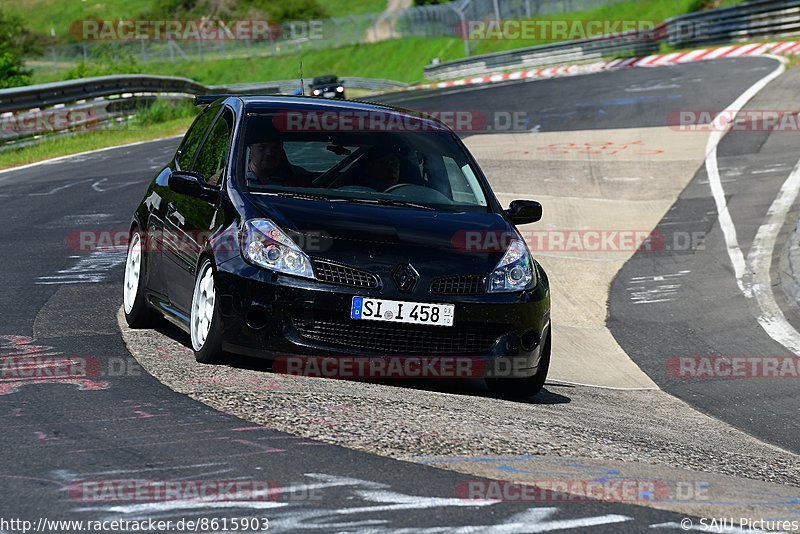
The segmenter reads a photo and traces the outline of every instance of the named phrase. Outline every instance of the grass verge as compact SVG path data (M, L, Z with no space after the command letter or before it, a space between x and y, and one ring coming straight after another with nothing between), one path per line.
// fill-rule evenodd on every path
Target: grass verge
M266 81L297 78L299 74L299 64L302 59L304 76L309 80L315 76L326 74L382 78L407 82L414 82L424 79L423 69L435 56L444 61L458 59L464 56L463 41L453 38L409 38L385 41L369 44L361 44L275 56L253 56L245 58L229 58L199 61L137 63L137 70L147 74L179 76L187 77L208 85ZM34 68L34 84L62 80L64 72ZM119 65L119 74L125 73L125 65Z

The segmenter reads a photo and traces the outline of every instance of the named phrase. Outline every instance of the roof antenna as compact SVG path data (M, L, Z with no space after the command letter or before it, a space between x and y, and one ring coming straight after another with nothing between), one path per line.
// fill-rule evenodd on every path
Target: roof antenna
M300 61L300 95L304 97L304 90L303 73L302 58Z

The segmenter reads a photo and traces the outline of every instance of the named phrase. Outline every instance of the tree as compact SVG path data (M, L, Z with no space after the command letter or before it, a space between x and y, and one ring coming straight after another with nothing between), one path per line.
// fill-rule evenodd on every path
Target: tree
M23 68L23 63L20 58L15 56L8 52L0 52L0 88L7 88L21 86L30 84L30 76L31 72Z
M33 33L26 28L22 19L17 15L0 10L0 88L14 87L29 84L31 72L24 68L23 55L40 51Z

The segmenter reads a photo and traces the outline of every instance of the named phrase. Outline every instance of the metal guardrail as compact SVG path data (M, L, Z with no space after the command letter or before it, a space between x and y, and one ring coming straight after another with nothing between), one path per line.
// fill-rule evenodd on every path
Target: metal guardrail
M0 90L0 113L41 108L83 100L132 93L170 93L190 95L205 94L213 92L231 92L245 94L269 94L292 91L300 87L300 80L284 80L245 84L206 86L187 78L141 75L117 75L81 79L4 89ZM405 83L388 80L353 77L342 78L347 87L370 90L396 89L406 87Z
M291 93L301 88L301 80L299 79L280 80L261 83L244 83L240 84L211 86L207 88L209 92L223 93L228 92L240 94L258 94ZM346 88L363 89L373 91L396 90L405 88L409 85L399 81L355 77L344 77L339 79ZM303 82L306 94L311 78L305 78Z
M431 79L443 79L467 76L520 68L546 67L570 63L577 63L597 60L610 55L641 55L650 54L659 49L658 43L646 34L628 34L618 36L579 40L562 43L523 48L505 52L474 56L463 60L453 61L425 67L425 77Z
M667 34L666 42L672 47L686 47L772 37L780 37L800 33L800 0L755 0L735 6L689 14L671 19L666 22Z
M669 19L661 26L648 34L644 33L632 39L621 36L611 37L607 36L552 44L477 56L461 60L430 65L425 68L425 77L429 79L444 79L518 68L544 67L595 60L601 57L650 54L658 50L663 42L673 47L689 47L800 34L800 0L754 0L734 6L694 13Z
M13 88L0 90L0 145L35 137L42 134L75 131L118 120L123 120L157 98L179 99L196 95L221 93L248 94L265 94L288 93L300 89L300 80L283 80L258 83L206 86L186 78L139 75L119 75L74 80ZM386 90L405 88L407 84L390 80L350 77L342 79L347 87L371 90Z
M203 94L208 90L205 86L186 78L139 75L115 75L80 79L4 89L0 91L0 113L41 108L89 99L129 93L164 93Z

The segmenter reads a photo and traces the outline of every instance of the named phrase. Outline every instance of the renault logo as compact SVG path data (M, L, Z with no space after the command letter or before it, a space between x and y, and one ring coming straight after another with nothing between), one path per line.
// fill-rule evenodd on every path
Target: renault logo
M409 292L413 290L419 278L419 274L411 264L400 264L394 271L392 275L395 282L399 290L403 292Z

